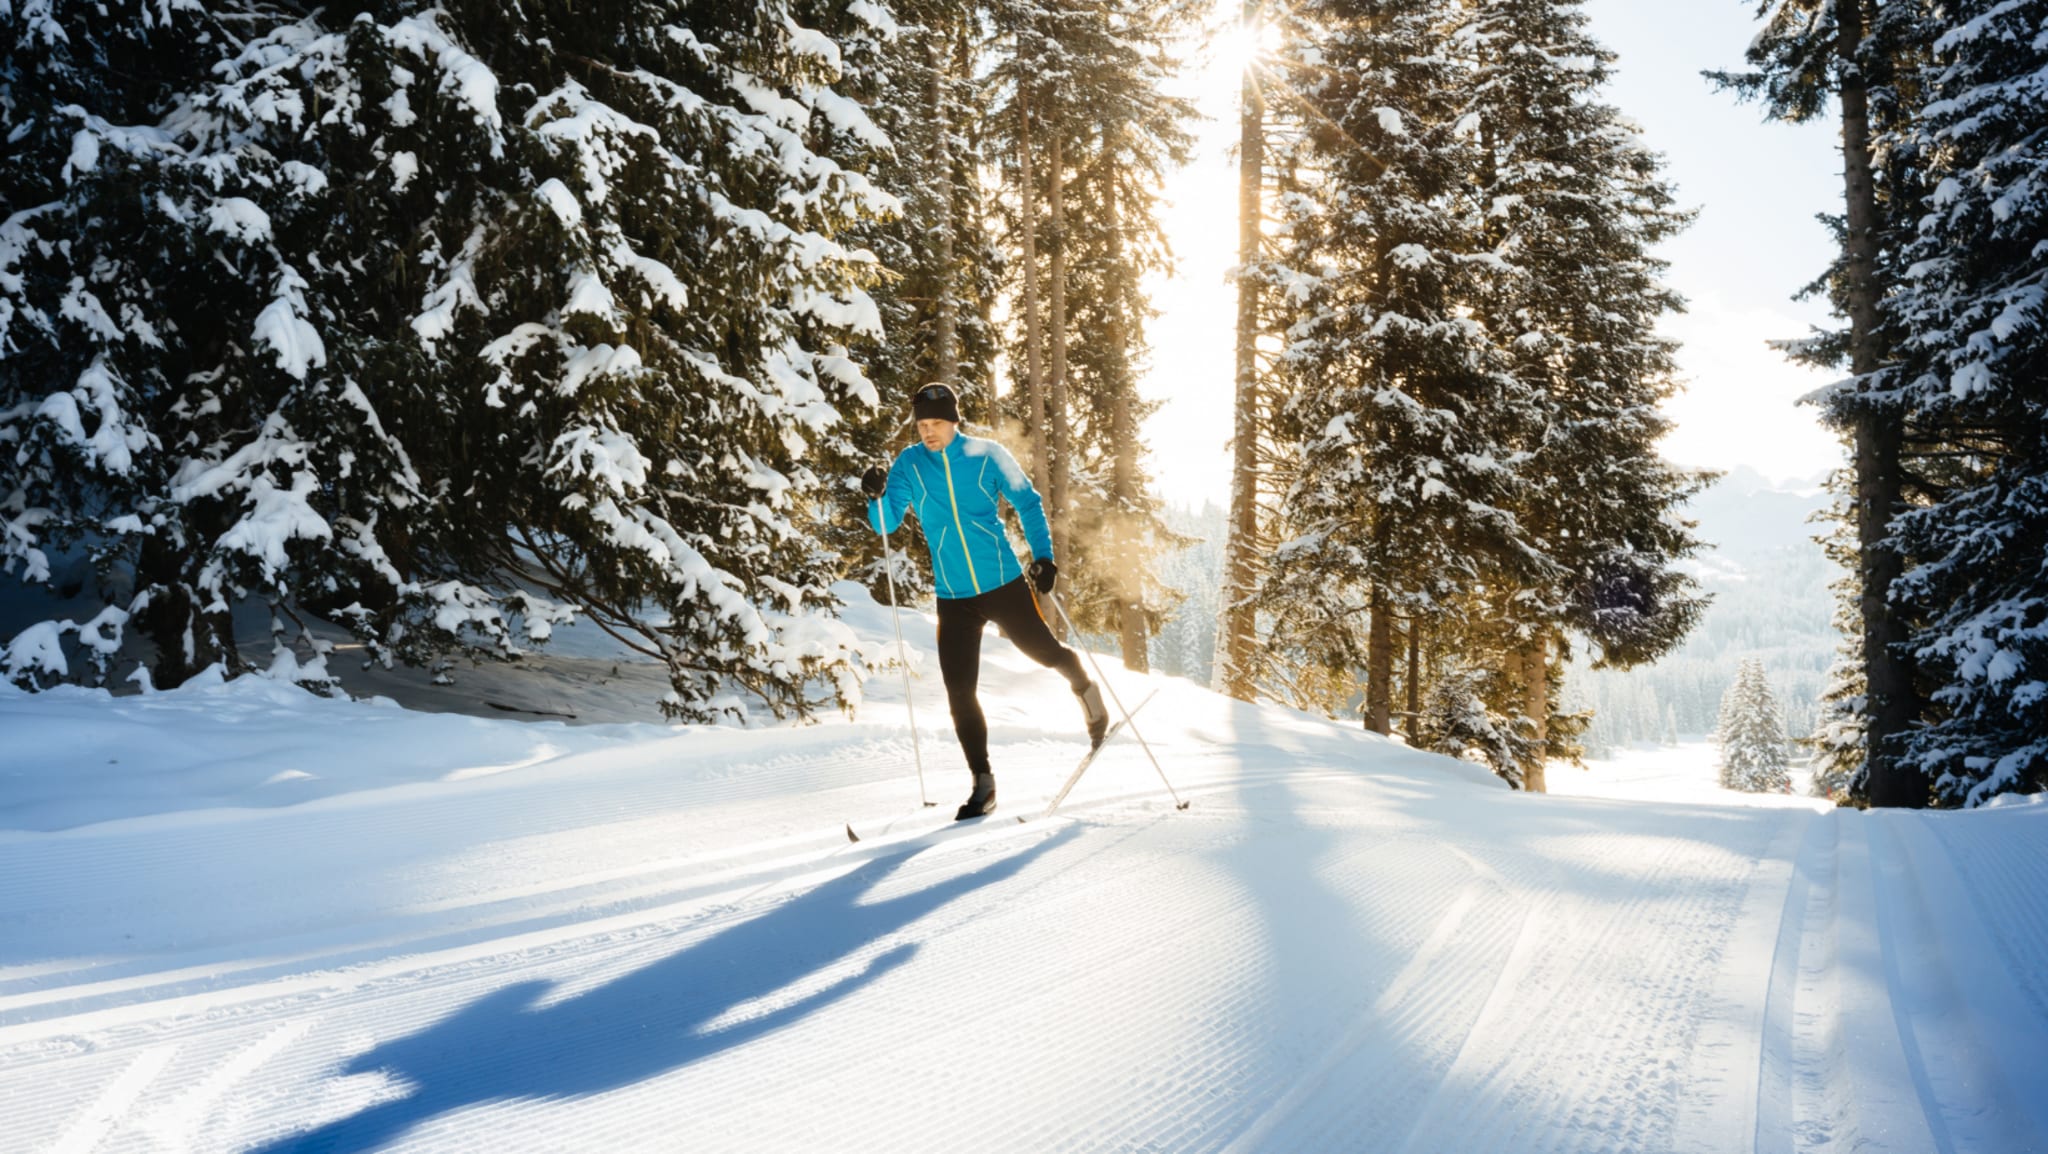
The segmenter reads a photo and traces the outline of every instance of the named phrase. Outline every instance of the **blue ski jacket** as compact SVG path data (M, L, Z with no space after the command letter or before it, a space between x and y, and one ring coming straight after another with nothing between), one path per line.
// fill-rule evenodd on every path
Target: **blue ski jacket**
M998 513L998 498L1007 500L1020 516L1033 557L1053 560L1052 542L1041 498L1010 452L992 440L957 433L944 451L935 453L916 441L904 449L892 463L884 496L868 503L869 524L881 532L894 531L914 508L930 549L937 596L944 599L966 598L994 590L1022 576L1024 571L1007 537Z

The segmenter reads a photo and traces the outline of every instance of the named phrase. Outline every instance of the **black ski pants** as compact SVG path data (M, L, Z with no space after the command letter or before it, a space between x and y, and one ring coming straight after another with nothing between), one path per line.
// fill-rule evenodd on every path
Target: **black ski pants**
M1079 655L1052 636L1026 578L1021 577L993 590L969 598L939 599L937 640L940 668L957 734L971 771L990 772L987 724L977 696L980 650L985 624L993 622L1018 649L1040 664L1060 671L1076 694L1090 685Z

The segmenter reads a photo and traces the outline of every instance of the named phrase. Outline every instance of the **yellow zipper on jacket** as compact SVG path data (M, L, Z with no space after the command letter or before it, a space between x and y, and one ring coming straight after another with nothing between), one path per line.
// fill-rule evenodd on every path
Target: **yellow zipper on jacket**
M982 592L972 564L971 553L967 545L963 525L957 503L957 495L954 488L949 459L943 449L940 454L946 477L949 496L956 525L956 530L967 565L971 582L977 595Z

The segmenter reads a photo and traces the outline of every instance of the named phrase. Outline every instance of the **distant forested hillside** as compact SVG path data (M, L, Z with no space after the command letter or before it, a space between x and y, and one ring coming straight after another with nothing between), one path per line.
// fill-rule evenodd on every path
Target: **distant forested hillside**
M1566 695L1568 707L1596 711L1584 741L1595 755L1632 743L1712 733L1720 700L1746 657L1762 661L1793 737L1808 734L1839 635L1832 626L1829 584L1840 574L1812 538L1822 528L1809 521L1828 501L1816 484L1781 488L1750 469L1734 471L1694 501L1689 510L1713 548L1698 559L1697 574L1715 599L1699 626L1678 651L1651 666L1630 670L1592 670L1581 653L1568 669ZM1224 523L1224 511L1212 504L1202 509L1171 509L1167 519L1174 531L1201 539L1197 544L1166 558L1160 577L1187 597L1152 642L1151 660L1157 670L1206 682L1212 670Z
M1699 626L1679 650L1652 666L1630 671L1590 669L1583 659L1574 662L1567 679L1567 702L1596 712L1585 743L1596 754L1621 744L1711 734L1722 694L1732 684L1742 659L1761 660L1793 738L1805 736L1813 727L1815 710L1839 637L1831 622L1830 583L1841 574L1811 537L1823 528L1810 522L1829 500L1815 485L1794 489L1779 487L1753 471L1741 468L1727 476L1691 504L1703 538L1715 547L1699 559L1699 578L1715 599Z

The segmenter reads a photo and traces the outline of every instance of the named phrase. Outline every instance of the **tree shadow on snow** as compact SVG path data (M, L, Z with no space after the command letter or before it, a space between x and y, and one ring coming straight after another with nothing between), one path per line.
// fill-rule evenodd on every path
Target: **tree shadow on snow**
M529 980L496 990L418 1033L384 1043L348 1062L341 1074L382 1071L412 1089L407 1095L260 1148L263 1154L372 1149L435 1117L482 1103L521 1098L571 1098L619 1089L672 1071L785 1028L854 994L916 955L918 943L896 944L844 976L827 977L824 972L963 896L1015 876L1029 863L1077 834L1072 827L988 865L920 889L873 902L862 899L921 848L914 846L883 856L666 957L587 991L542 1005L555 983ZM722 1027L717 1024L727 1013L781 990L791 1000ZM819 987L788 989L808 979Z

